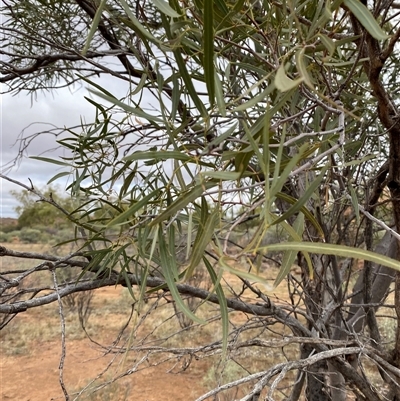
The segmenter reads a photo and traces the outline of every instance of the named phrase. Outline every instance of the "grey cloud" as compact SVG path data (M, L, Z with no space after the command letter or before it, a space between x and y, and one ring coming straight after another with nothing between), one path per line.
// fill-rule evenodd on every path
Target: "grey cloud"
M94 108L82 97L88 93L84 89L73 94L66 90L62 90L52 96L38 96L38 100L31 103L31 97L21 95L13 97L7 94L3 95L2 102L1 143L1 167L5 166L14 160L18 155L19 145L18 139L23 131L23 136L27 137L41 131L59 127L79 125L81 117L85 117L89 122L94 114ZM10 170L5 170L8 176L29 186L29 178L31 179L35 187L44 187L47 181L59 171L58 167L47 163L31 159L28 157L40 155L49 150L54 149L57 145L55 136L50 134L43 134L35 138L30 144L19 164ZM1 215L5 217L15 217L14 209L17 204L10 194L10 191L22 189L17 186L1 179ZM53 150L44 155L48 157L56 157L62 154L61 150Z
M19 146L18 138L22 135L27 138L38 132L64 127L79 126L82 118L87 122L93 121L95 114L95 108L83 96L95 98L85 87L73 92L66 88L58 90L53 93L38 94L36 99L32 100L31 96L21 94L14 97L8 94L2 94L1 115L1 146L0 165L9 177L29 185L29 177L36 188L44 187L49 179L62 170L57 166L28 158L34 156L57 157L64 154L62 149L54 149L58 146L55 136L49 133L42 134L33 139L26 151L21 162L10 170L4 170L4 167L14 160L18 154ZM16 206L15 201L9 194L10 190L16 190L20 188L1 179L0 196L1 216L15 217L14 207ZM126 82L110 77L95 80L118 98L125 96L129 90L129 86ZM101 103L107 104L107 102L96 99ZM65 185L61 181L60 186Z

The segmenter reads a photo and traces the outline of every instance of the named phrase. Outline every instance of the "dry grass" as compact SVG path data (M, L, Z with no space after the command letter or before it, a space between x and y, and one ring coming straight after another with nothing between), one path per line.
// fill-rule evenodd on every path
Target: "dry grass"
M86 332L97 342L109 347L117 337L119 341L109 350L117 351L119 346L122 353L118 359L125 366L131 366L144 356L148 354L146 364L140 365L139 370L162 364L163 368L174 373L186 371L196 374L205 391L255 372L266 370L279 363L297 359L299 354L298 345L289 345L283 349L269 348L244 347L230 352L227 359L222 361L218 348L209 352L199 352L196 357L201 362L196 365L190 356L178 357L171 355L138 350L142 347L158 346L169 349L188 347L195 348L218 342L222 336L219 307L212 304L204 303L197 309L196 314L209 323L202 325L194 324L186 328L182 329L169 295L151 294L138 310L138 303L131 296L125 287L97 289L90 304L91 314L86 326ZM8 356L29 355L36 344L50 342L61 339L59 308L57 304L52 304L20 314L4 329L0 332L0 338L3 355ZM238 343L253 339L270 340L289 333L287 328L280 324L269 326L261 319L235 312L230 313L230 329L233 334L230 339ZM106 400L126 400L129 386L123 385L118 381L96 392L90 390L78 399L87 401ZM86 338L86 333L82 328L76 311L64 306L67 342L76 341ZM5 257L2 261L1 269L23 270L35 266L35 261L27 260L19 260ZM252 386L244 385L239 389L232 389L221 394L217 399L226 401L242 397ZM230 286L223 284L228 297L231 291L241 292L242 283L235 276L223 276ZM21 251L38 252L51 252L51 246L18 244L12 247ZM389 316L383 316L378 318L382 323L387 340L392 340L394 320ZM287 286L283 282L271 295L278 304L287 300ZM36 279L41 284L52 284L49 272L41 272ZM368 370L377 385L382 383L375 368L371 365ZM277 269L264 269L263 276L272 280L276 277ZM280 383L281 389L293 382L294 371ZM254 300L254 295L247 289L242 296L249 300ZM121 330L128 321L133 307L135 311L123 334ZM137 348L128 353L124 351L128 346ZM277 394L276 399L284 399L283 394Z
M203 325L195 324L182 330L176 315L170 296L160 297L156 294L149 297L140 310L136 310L129 325L121 336L118 346L158 346L166 348L199 347L220 341L222 336L221 323L219 319L219 306L203 302L197 310L196 315L210 323ZM162 363L174 372L190 369L198 374L204 387L208 389L257 371L264 370L277 363L286 361L281 350L244 348L239 351L232 352L227 360L222 363L219 351L200 354L201 365L189 366L191 362L190 358L179 358L157 354L148 356L148 366ZM9 356L28 355L35 344L60 340L60 323L59 308L56 303L20 314L13 322L0 332L0 339L4 353ZM132 305L138 306L124 287L97 289L91 302L91 314L86 326L87 333L98 343L109 345L116 339L130 316ZM236 312L231 312L231 330L236 330L235 341L239 342L249 340L253 338L270 339L276 335L252 319ZM83 339L87 336L81 326L76 312L64 306L67 342ZM82 400L91 400L124 399L126 393L115 383L97 393L86 392ZM4 257L2 270L22 270L36 266L36 261ZM44 253L54 251L49 245L37 245L15 244L11 248L21 251ZM242 284L237 278L228 275L224 278L230 283L225 288L228 295L232 290L240 292ZM51 275L47 272L40 272L29 285L52 284ZM136 351L125 355L126 363L132 363L146 353ZM237 395L234 391L224 393L220 399L224 400L243 393L249 386L244 386ZM286 291L284 284L275 291L276 297L283 298ZM297 347L289 347L285 350L290 357L297 357ZM271 283L276 274L276 269L271 269L263 274L271 276ZM254 295L248 290L242 295L248 299L253 299ZM278 332L282 332L283 326L273 328ZM57 251L70 253L70 248Z

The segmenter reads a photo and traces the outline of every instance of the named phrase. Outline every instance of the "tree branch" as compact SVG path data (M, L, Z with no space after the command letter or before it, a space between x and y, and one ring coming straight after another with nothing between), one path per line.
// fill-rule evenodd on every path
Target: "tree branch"
M31 74L59 61L84 61L84 59L90 59L109 56L125 56L130 53L131 53L129 49L115 49L115 50L88 52L84 58L81 54L75 53L59 53L39 55L29 56L31 55L24 55L18 56L30 60L35 60L33 64L26 67L22 67L20 68L13 65L9 62L0 61L1 68L0 69L0 74L6 75L0 78L0 83L3 83L14 80L16 78L20 78L26 75ZM144 73L135 69L136 73L136 76L140 77ZM0 54L5 54L4 52L0 52ZM17 54L12 56L17 57Z

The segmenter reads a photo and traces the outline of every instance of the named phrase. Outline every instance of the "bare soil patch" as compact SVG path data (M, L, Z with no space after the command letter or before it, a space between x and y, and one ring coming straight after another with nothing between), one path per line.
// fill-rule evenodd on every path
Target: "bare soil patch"
M111 353L108 348L117 337L122 327L127 321L133 301L126 288L110 287L96 290L91 305L93 311L86 330L98 344L90 341L80 326L76 314L66 311L66 356L64 370L64 383L73 401L77 393L88 385L91 389L79 397L80 401L110 400L163 401L194 400L215 386L216 366L220 360L218 356L207 359L169 358L152 359L151 364L142 364L135 370L135 364L144 354L139 352ZM59 380L60 371L61 343L60 322L57 303L19 314L0 334L0 390L1 400L19 400L23 401L64 400ZM164 301L163 307L157 308L134 335L135 339L156 331L157 338L164 338L163 347L196 346L221 339L221 330L219 320L204 328L198 327L191 331L182 331L178 336L170 338L171 333L180 330L175 316L171 318L172 306ZM242 357L252 360L258 369L263 370L280 361L274 349L265 354L246 355ZM286 302L286 286L282 284L271 295L277 303ZM251 318L239 313L233 313L230 320L236 324L251 323ZM246 372L233 365L228 368L229 380L242 377ZM18 244L18 249L45 252L48 247L40 245L29 245ZM94 392L91 390L105 382L110 381L132 368L132 373ZM238 278L228 275L229 284L239 291L243 285ZM278 270L271 267L262 274L273 282ZM125 339L118 344L124 347L133 333L129 328L124 334ZM152 301L143 307L142 314L135 317L137 322L150 309ZM254 301L254 294L247 290L241 297ZM18 269L29 268L28 261L21 260ZM219 307L215 304L207 313L219 314ZM2 259L9 269L14 260ZM103 375L93 383L97 376L105 371ZM222 399L229 400L229 394ZM44 276L39 280L49 279ZM282 328L275 327L279 332Z
M1 400L8 400L35 401L64 399L59 380L59 368L61 352L61 342L59 338L51 341L43 341L37 340L29 342L20 355L17 350L6 349L4 340L1 345L0 380ZM189 369L177 373L173 371L179 371L179 366L171 372L172 364L166 364L138 371L133 374L122 379L99 392L79 398L85 400L109 400L157 401L161 399L167 401L173 400L180 401L196 398L206 391L202 379L208 368L206 361L193 361ZM90 381L103 371L115 356L111 354L105 354L105 350L95 345L88 338L82 339L68 339L66 346L67 353L64 370L64 381L69 392L77 391L88 385ZM102 333L98 333L106 345L108 339L112 340L115 332L114 327L121 317L109 315L104 317ZM132 361L130 357L124 361L124 354L119 357L119 369L116 370L115 363L105 377L109 380L131 367ZM96 294L96 303L101 304L113 298L118 298L118 291L113 288L100 289ZM38 324L35 310L17 317L23 325L32 327ZM107 325L112 329L107 334Z

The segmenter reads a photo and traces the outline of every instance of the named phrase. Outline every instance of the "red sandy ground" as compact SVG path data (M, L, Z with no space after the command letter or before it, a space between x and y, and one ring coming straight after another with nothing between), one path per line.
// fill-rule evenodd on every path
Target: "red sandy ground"
M38 341L30 345L29 353L22 355L7 355L0 350L1 355L0 366L0 393L2 401L34 401L65 400L59 381L59 369L61 350L60 338L56 341L46 342ZM100 394L82 400L103 400L166 401L181 401L194 400L207 391L202 382L203 377L207 369L205 361L193 361L188 370L177 374L166 372L171 366L164 365L139 371L118 381L115 394L108 392L105 398ZM102 351L87 339L67 341L67 353L64 370L64 381L68 392L79 390L104 369L111 360L111 355L104 356ZM114 297L116 292L113 288L99 290L101 297ZM20 315L26 324L35 324L32 318L27 315ZM116 373L121 373L130 368L129 361ZM128 387L128 393L125 399L124 389ZM70 401L76 397L72 395Z
M1 400L29 401L60 400L64 399L59 382L60 342L38 344L29 356L10 356L1 360ZM157 370L153 369L137 372L120 382L120 386L127 385L130 389L127 400L144 401L186 401L190 399L194 399L203 394L205 390L198 375L185 372L178 374L168 373L160 366ZM71 341L68 345L64 380L67 388L81 388L87 383L87 379L95 377L106 365L111 357L103 357L101 353L93 349L87 340Z

